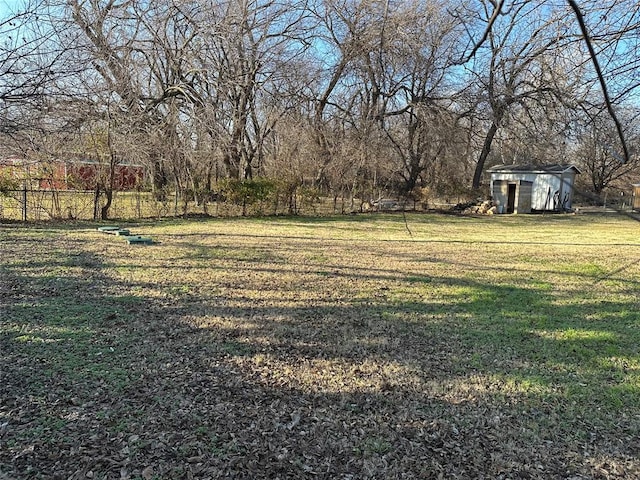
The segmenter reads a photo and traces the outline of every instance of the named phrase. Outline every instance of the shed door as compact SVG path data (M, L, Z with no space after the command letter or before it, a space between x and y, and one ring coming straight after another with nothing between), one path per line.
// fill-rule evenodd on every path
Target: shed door
M640 185L636 185L635 187L634 185L633 202L633 209L636 210L640 210Z
M512 214L515 210L515 206L516 194L517 185L512 183L508 185L508 193L506 213Z

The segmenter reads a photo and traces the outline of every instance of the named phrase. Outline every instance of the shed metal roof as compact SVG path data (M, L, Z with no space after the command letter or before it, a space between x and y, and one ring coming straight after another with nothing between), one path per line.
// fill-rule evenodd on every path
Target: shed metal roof
M549 164L547 165L497 165L488 169L489 172L494 173L538 173L542 174L546 173L555 174L560 174L569 172L573 172L580 175L581 171L574 165L570 164Z

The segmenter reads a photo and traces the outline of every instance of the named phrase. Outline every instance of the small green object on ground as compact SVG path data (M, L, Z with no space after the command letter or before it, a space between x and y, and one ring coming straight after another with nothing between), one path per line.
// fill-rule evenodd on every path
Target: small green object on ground
M124 237L128 244L152 244L153 242L151 238L134 235L126 236Z
M100 232L113 235L123 237L128 244L153 244L153 240L147 237L143 237L139 235L132 235L129 229L123 228L116 226L104 226L96 228Z
M120 230L120 227L116 226L101 226L103 227L98 227L97 230L104 233L113 233Z

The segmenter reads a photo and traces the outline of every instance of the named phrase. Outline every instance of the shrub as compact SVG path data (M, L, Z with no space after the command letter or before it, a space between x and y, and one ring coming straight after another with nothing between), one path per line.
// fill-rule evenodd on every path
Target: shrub
M12 190L19 190L20 186L19 180L15 178L8 172L4 172L0 171L0 194L5 195Z
M266 201L276 190L276 186L273 181L265 178L258 178L256 179L247 179L243 180L235 179L227 179L221 182L220 189L226 200L237 205L241 205L243 209L242 214L246 215L246 207L256 203Z

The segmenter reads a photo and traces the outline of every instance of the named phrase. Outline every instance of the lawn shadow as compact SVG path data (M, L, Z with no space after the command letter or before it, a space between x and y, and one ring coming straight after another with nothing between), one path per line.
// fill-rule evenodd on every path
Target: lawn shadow
M19 478L137 478L155 475L161 478L481 478L566 478L580 475L595 476L604 458L628 477L638 473L637 442L618 440L638 437L638 404L625 405L633 394L630 367L610 359L638 356L631 329L638 327L634 304L622 302L567 304L546 290L433 275L423 276L376 268L351 270L340 264L305 264L319 275L351 275L348 280L377 282L380 289L354 297L261 303L230 293L196 290L179 293L180 282L163 285L162 295L151 294L152 284L117 278L103 257L76 246L59 250L48 258L1 266L0 305L0 471ZM445 286L456 293L437 300L397 294L387 283L394 281L404 288ZM609 361L610 388L629 384L630 392L594 391L587 382L604 385L602 364ZM236 258L248 272L259 268L277 277L279 266L258 267L250 256ZM627 406L625 425L609 425ZM286 287L276 286L277 294L286 295ZM602 412L587 412L602 403ZM208 262L207 252L194 252Z

